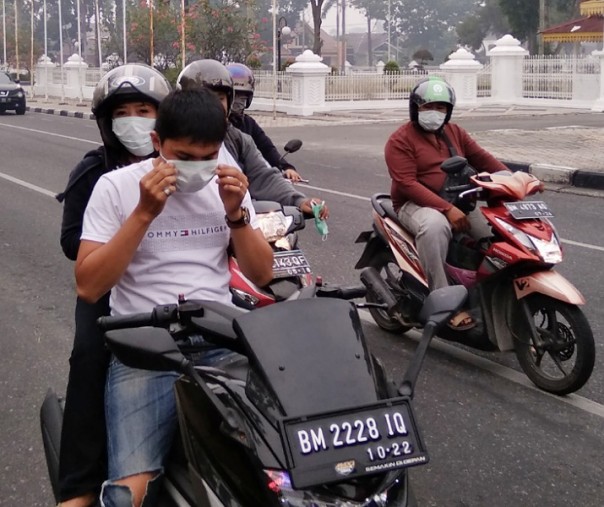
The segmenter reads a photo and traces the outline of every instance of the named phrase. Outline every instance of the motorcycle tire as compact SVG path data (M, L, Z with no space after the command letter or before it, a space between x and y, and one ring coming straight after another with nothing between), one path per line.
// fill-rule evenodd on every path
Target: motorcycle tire
M564 395L577 391L588 381L594 367L595 359L595 345L592 330L584 314L577 306L560 301L541 294L529 295L527 302L536 328L540 343L533 343L533 340L520 340L516 343L515 352L521 368L533 383L545 391L558 395ZM574 358L574 364L570 363Z
M398 334L407 332L412 326L405 326L398 321L392 318L382 309L369 307L369 311L376 324L382 329L389 332ZM387 281L386 269L389 264L393 264L398 268L394 256L386 250L370 260L369 266L375 268L383 279ZM366 296L366 301L370 303L381 303L375 295L368 292Z

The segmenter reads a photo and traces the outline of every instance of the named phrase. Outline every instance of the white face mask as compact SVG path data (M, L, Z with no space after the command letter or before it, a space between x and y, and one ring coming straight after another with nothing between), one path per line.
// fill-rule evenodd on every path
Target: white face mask
M211 181L215 174L218 163L217 159L197 161L169 160L164 157L160 151L160 156L167 162L173 164L178 171L176 185L177 191L187 193L193 193L198 191L205 187Z
M244 110L246 109L247 103L247 97L243 95L237 95L236 93L234 100L232 104L231 111L237 114L243 114Z
M136 156L143 157L150 155L154 150L152 141L149 133L155 128L155 118L149 118L143 117L132 116L128 117L123 117L112 119L112 130L118 139L130 153Z
M446 114L442 112L434 110L429 110L425 111L418 111L418 122L421 127L425 130L430 132L434 132L441 128L445 122Z

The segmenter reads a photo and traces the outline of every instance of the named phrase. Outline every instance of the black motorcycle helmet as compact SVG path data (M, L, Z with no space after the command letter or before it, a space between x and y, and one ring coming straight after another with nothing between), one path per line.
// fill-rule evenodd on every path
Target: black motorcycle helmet
M234 90L233 81L227 68L221 63L215 60L209 59L203 59L192 62L182 70L177 79L177 88L184 89L189 89L197 87L205 87L212 90L226 93L227 97L227 113L230 113L232 104L234 99Z
M92 107L106 150L108 167L112 167L128 163L131 155L119 141L112 130L112 111L120 104L125 102L140 101L152 103L156 106L171 92L171 87L167 79L157 70L147 65L138 63L120 66L108 71L100 80L93 91Z
M250 107L254 95L255 85L255 78L251 69L245 65L240 63L232 63L227 65L227 69L232 77L234 90L236 94L246 95L246 110Z
M430 103L443 103L447 104L447 113L444 124L448 123L451 117L456 102L455 92L452 86L447 83L444 79L437 76L431 76L422 79L415 85L411 92L409 100L409 110L411 122L418 123L418 111L420 106Z

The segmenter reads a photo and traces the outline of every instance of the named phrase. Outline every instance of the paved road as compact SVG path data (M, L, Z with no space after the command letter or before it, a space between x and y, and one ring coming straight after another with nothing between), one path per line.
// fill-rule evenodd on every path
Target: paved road
M411 472L422 505L454 506L563 505L601 506L604 502L604 486L602 481L604 380L601 337L604 331L604 308L599 304L601 291L599 271L604 245L599 214L601 199L549 191L544 196L557 216L556 221L562 237L567 240L565 262L559 269L583 291L589 303L585 310L598 341L597 365L591 382L576 395L560 400L528 387L512 355L478 354L438 341L430 353L417 390L416 409L431 456L431 464ZM99 140L94 121L31 114L24 117L0 116L0 134L8 151L0 161L0 172L36 186L31 188L0 178L0 334L0 395L5 402L1 417L1 466L5 480L0 487L0 505L52 506L38 430L37 411L47 386L64 389L72 332L73 288L71 263L63 258L58 245L61 208L50 195L62 189L69 170ZM357 283L352 267L361 250L353 240L370 222L368 196L388 188L381 156L382 142L393 129L394 124L381 125L279 128L270 132L281 145L292 136L305 139L304 149L291 158L311 181L310 191L328 200L332 210L329 240L322 242L309 224L301 239L316 272L337 283ZM369 323L365 327L372 347L395 377L402 375L415 341L384 333Z

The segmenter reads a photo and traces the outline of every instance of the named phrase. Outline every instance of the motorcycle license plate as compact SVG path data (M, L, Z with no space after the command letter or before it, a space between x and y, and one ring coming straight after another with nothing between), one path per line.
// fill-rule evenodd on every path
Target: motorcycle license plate
M549 209L546 203L542 201L520 201L518 202L508 202L504 203L505 206L514 219L520 220L525 219L546 218L555 217Z
M399 398L371 406L344 412L286 419L282 423L282 430L291 478L295 488L303 488L315 485L346 480L353 478L427 463L429 459L420 436L408 399Z
M310 273L312 272L308 261L302 251L298 250L292 250L290 251L284 251L274 252L273 273L273 278L282 278Z

